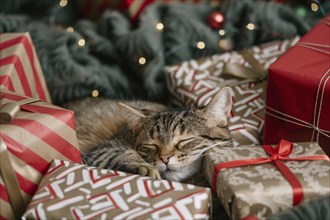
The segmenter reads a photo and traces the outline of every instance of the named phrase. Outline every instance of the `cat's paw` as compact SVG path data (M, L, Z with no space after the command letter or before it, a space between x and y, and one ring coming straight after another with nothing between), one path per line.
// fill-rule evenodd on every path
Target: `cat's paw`
M154 179L161 179L161 177L158 170L153 167L154 166L146 165L141 165L138 170L138 174L141 175L145 176L149 176Z
M138 174L144 176L148 176L155 179L161 179L161 177L158 170L153 166L147 163L131 162L125 166L125 169L122 169L122 171L131 173Z

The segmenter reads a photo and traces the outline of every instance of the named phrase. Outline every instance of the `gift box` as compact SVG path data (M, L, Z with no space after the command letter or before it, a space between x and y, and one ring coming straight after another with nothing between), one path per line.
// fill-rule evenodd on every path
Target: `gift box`
M43 179L36 193L23 217L27 219L96 219L201 219L209 219L209 213L211 201L210 190L211 189L177 182L171 182L164 180L156 180L143 176L130 174L118 171L95 168L59 160L54 161Z
M47 87L43 72L40 65L39 60L29 33L5 33L0 35L0 88L5 88L18 94L40 99L50 103L51 99Z
M234 139L240 144L260 144L260 134L263 128L264 112L264 87L267 74L266 68L272 63L291 46L297 42L299 37L288 40L271 42L242 51L236 51L213 55L213 56L197 60L191 60L175 66L166 67L165 72L168 87L171 94L171 101L178 106L189 106L193 105L200 106L204 106L210 101L212 96L220 89L225 86L230 86L232 89L234 101L232 112L232 116L229 120L229 128Z
M1 183L0 181L1 195L0 200L1 204L8 203L5 205L1 205L1 212L0 217L12 219L12 216L7 214L12 212L7 208L11 206L17 219L24 213L25 207L33 196L44 174L50 165L51 161L55 158L81 163L81 156L78 149L78 145L74 122L74 116L73 112L41 101L24 96L2 89L0 92L0 119L1 123L0 138L0 142L1 164L0 168L1 174Z
M291 48L273 64L269 67L269 76L267 84L266 101L266 108L265 127L263 137L263 143L267 144L276 143L279 139L284 138L293 141L313 141L318 142L325 152L330 156L330 71L330 56L330 15L328 15L299 41L295 46Z
M282 139L278 145L250 146L248 145L229 148L213 148L208 151L205 158L205 175L219 198L229 216L233 219L240 219L252 216L263 219L272 214L277 213L304 202L330 195L330 162L329 158L316 142L293 143Z

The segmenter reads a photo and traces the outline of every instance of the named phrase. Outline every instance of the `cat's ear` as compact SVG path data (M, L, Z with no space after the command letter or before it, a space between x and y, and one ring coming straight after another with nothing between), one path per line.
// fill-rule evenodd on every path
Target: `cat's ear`
M145 113L140 110L136 108L126 104L122 102L117 102L117 104L123 112L128 119L128 125L131 129L138 130L140 129L143 119L147 117L146 116Z
M213 96L211 100L202 110L206 119L207 119L209 124L213 124L216 123L217 125L221 125L226 126L228 123L228 119L230 116L230 114L232 106L232 99L231 90L229 87L225 87L221 89Z

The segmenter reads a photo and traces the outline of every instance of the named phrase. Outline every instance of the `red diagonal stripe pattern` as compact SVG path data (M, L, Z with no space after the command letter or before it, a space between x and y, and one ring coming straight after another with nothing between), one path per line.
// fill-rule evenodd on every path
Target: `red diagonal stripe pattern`
M32 182L18 173L19 172L15 172L16 176L17 179L21 190L22 190L26 193L32 197L36 191L38 187L38 185Z
M54 149L63 155L68 158L72 158L72 155L77 155L75 154L79 153L78 149L59 135L49 128L39 122L33 120L18 118L16 118L11 121L11 125L15 125L21 127L42 140L46 143L48 144ZM75 158L74 162L80 163L79 159Z
M49 162L44 159L24 145L20 143L8 136L0 132L0 137L3 139L7 146L10 153L11 153L39 172L41 174L46 172L49 166Z
M53 108L44 106L32 105L21 105L21 109L26 110L32 112L45 114L52 115L56 115L56 119L61 121L66 124L71 128L75 130L75 127L73 115L74 114L72 111L64 109Z
M14 87L11 79L10 76L6 75L0 75L0 85L5 85L6 88L11 91L14 91Z
M4 42L1 42L0 46L0 50L3 50L9 47L13 46L17 44L21 44L23 45L28 57L31 66L36 87L36 91L38 95L42 100L47 101L51 101L47 99L45 88L42 87L42 80L41 80L39 75L35 63L39 61L38 60L35 56L33 45L32 43L28 37L30 35L20 35L20 36L10 39ZM25 84L27 84L27 80L24 80L24 76L25 78L27 77L22 64L19 57L16 55L11 55L0 60L0 66L5 65L7 65L13 62L21 81L24 91L26 95L31 96L31 88L27 89ZM18 62L18 64L15 63Z
M4 200L5 202L9 203L9 200L6 188L4 185L0 184L0 199Z
M1 59L0 60L0 66L7 65L13 63L16 70L25 94L26 95L31 97L32 96L32 92L30 86L29 86L25 71L24 72L24 68L18 56L16 55L12 55L5 58Z

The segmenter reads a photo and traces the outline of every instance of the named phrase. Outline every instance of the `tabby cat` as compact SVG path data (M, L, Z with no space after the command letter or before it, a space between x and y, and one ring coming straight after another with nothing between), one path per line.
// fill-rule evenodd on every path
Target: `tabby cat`
M203 153L208 149L215 146L227 146L232 144L230 133L227 127L227 121L230 114L232 103L230 89L226 87L220 90L204 108L175 109L168 109L162 105L149 102L137 101L129 101L119 102L103 98L88 98L81 101L76 101L65 106L75 112L76 125L79 144L82 154L83 163L87 165L150 176L157 179L162 178L174 181L180 181L192 175L201 169Z

